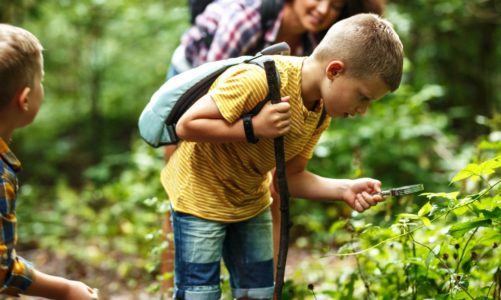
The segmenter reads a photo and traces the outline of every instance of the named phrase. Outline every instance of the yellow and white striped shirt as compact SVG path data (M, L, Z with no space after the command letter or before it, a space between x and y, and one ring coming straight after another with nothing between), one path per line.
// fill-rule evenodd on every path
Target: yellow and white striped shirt
M209 220L224 222L235 222L252 218L268 207L271 203L268 172L275 167L275 160L273 139L260 139L256 145L245 142L222 143L181 142L161 174L161 181L169 196L174 210L194 215ZM305 57L276 56L275 63L280 75L281 94L290 96L292 118L291 129L284 137L286 161L298 155L308 159L312 157L314 147L323 131L327 128L330 122L329 117L317 128L323 106L323 102L316 106L315 111L309 111L303 104L301 96L301 70ZM225 119L231 123L240 119L242 115L250 111L266 97L268 89L265 73L261 67L250 64L241 64L227 70L213 84L209 93Z

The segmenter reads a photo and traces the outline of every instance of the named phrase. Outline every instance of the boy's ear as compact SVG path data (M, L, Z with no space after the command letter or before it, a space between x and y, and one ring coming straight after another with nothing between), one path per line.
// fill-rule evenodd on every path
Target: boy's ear
M326 68L326 73L329 80L333 80L334 78L335 77L341 74L345 69L344 64L342 61L338 60L330 61Z
M29 87L24 87L18 94L18 95L15 100L16 104L21 110L26 111L29 109L29 97L28 97L31 90Z

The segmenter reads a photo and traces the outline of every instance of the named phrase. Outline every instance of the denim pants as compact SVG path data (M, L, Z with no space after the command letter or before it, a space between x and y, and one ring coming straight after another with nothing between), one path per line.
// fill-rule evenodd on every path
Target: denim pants
M221 257L230 273L230 282L234 298L247 297L257 299L271 299L273 295L274 284L273 273L272 223L270 209L266 210L255 217L245 221L234 223L222 223L203 219L187 214L172 211L172 220L174 233L175 251L175 280L174 299L199 300L216 300L221 298L220 277Z

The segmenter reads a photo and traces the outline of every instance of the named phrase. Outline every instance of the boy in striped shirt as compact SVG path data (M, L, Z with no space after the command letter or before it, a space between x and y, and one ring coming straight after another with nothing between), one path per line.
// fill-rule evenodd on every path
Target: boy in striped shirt
M389 22L373 14L359 14L336 23L309 57L275 56L274 60L280 75L282 102L274 105L268 104L251 120L251 128L244 131L244 123L241 117L253 109L269 93L264 69L251 64L243 64L230 68L215 81L207 95L198 100L181 118L175 128L182 141L161 173L161 180L171 200L175 247L175 299L219 299L221 295L219 283L221 257L229 271L233 296L238 299L271 299L273 295L273 255L270 211L269 172L275 167L273 138L284 135L286 166L290 196L316 200L341 200L360 213L384 199L375 193L380 191L381 184L377 179L363 178L353 180L325 178L306 171L306 165L322 132L329 126L331 118L363 115L372 102L397 89L401 81L403 61L403 45ZM324 108L328 117L317 127Z

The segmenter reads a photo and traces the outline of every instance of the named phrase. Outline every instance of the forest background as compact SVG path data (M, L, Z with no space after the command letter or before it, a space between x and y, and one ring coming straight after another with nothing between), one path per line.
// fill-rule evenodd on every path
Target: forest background
M291 248L299 250L303 257L288 273L287 298L298 299L415 299L427 297L449 299L498 299L501 288L500 258L501 202L498 189L501 145L501 0L396 0L388 2L386 14L401 36L406 54L404 81L398 91L375 104L364 118L334 121L318 146L309 168L326 176L345 177L373 176L381 180L386 188L418 183L424 184L426 194L390 199L364 215L357 214L338 204L308 202L298 199L292 201L293 226ZM117 0L0 0L0 22L22 26L37 35L45 47L45 101L34 124L16 133L11 146L24 165L18 204L19 253L33 260L39 269L82 280L100 289L103 299L159 299L160 281L171 277L159 271L160 254L168 243L162 237L163 216L168 209L168 200L159 183L159 172L163 165L162 150L149 148L138 136L137 124L138 116L154 91L164 82L170 57L182 32L189 26L186 0ZM229 285L225 274L222 279L226 293Z

